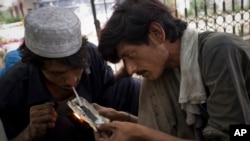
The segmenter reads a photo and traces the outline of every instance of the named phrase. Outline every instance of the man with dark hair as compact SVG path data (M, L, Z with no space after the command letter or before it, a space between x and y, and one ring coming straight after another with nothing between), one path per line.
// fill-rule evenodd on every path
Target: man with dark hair
M67 9L55 7L40 8L30 12L25 19L25 36L21 51L22 62L17 63L6 72L0 79L0 117L3 123L4 129L9 140L28 141L35 141L39 140L50 141L73 141L94 140L93 132L91 128L83 125L72 115L73 113L66 103L76 97L72 88L73 86L82 98L83 97L89 101L108 107L123 111L124 116L130 116L127 112L137 115L138 109L138 97L140 85L139 80L129 77L125 77L121 78L122 74L114 75L112 70L97 52L95 45L88 42L86 38L82 38L80 21L74 13Z
M133 141L131 140L149 141L193 139L200 140L229 140L229 126L232 124L250 124L250 69L250 49L240 37L227 33L205 32L199 33L185 22L174 17L171 10L162 3L157 0L126 0L117 6L113 14L102 31L98 49L104 58L109 61L115 63L122 59L127 73L131 75L135 73L144 77L143 78L140 95L138 124L117 121L101 125L98 130L108 131L109 135L102 134L96 134L96 141Z

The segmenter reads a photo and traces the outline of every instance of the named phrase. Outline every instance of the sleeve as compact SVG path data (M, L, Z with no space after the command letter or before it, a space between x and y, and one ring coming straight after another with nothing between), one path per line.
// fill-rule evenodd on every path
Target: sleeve
M249 62L249 58L247 54L241 46L247 46L242 43L244 41L234 36L226 36L223 34L219 34L207 40L203 47L200 58L201 71L205 85L209 94L207 101L207 110L209 117L207 125L203 131L203 135L208 139L213 139L220 140L229 139L229 129L230 125L235 124L245 124L246 118L250 118L245 115L250 113L248 109L248 113L246 113L246 107L250 106L249 100L249 96L245 80L247 76L248 72L246 72Z
M4 75L0 77L0 117L2 121L6 135L8 139L11 139L15 137L28 125L29 121L29 108L27 105L27 96L28 92L27 91L28 77L26 77L27 69L26 67L20 64L14 66L7 71Z
M26 106L26 102L27 100L25 95L27 94L23 88L25 87L27 79L21 78L17 74L11 73L6 73L4 76L0 77L0 92L1 90L0 97L0 117L2 121L6 135L8 139L11 139L17 136L27 125L29 121L29 107ZM12 68L10 71L13 70Z

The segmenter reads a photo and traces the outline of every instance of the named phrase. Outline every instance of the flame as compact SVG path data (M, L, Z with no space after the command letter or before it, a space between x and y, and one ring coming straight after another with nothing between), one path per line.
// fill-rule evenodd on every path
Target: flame
M76 113L74 111L73 114L79 121L83 123L84 121L85 120Z

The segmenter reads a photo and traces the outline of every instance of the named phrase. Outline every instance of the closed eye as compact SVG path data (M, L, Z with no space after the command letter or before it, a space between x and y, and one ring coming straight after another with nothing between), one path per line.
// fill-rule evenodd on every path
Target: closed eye
M134 52L130 53L127 53L122 55L122 58L133 58L135 54Z

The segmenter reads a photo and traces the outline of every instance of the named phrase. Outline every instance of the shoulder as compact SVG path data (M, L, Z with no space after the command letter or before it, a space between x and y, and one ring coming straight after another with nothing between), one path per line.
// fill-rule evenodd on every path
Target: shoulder
M97 46L94 44L89 42L87 45L88 50L90 57L91 64L92 63L99 63L97 64L102 63L104 62L104 60L97 50Z
M88 50L91 60L93 60L95 58L100 58L100 56L97 50L97 46L95 44L88 42L87 45Z
M221 53L230 53L243 52L250 53L250 51L247 46L247 45L242 38L233 34L220 32L204 32L199 34L199 48L200 56L205 56L213 54L215 55ZM216 54L213 53L217 52L216 53Z
M28 79L29 69L28 65L21 62L19 62L17 63L8 69L0 78L0 89L1 93L6 92L8 92L8 87L11 91L11 87L15 87L21 83L23 83L25 82L23 81ZM5 91L2 91L3 90Z
M241 37L238 36L233 34L221 32L204 32L199 34L199 44L202 46L208 46L212 47L225 45L229 45L229 44L233 45L237 45L243 42L244 42Z
M0 77L0 89L1 93L0 98L0 109L1 109L7 105L14 105L16 106L14 107L18 109L18 105L22 102L20 101L25 99L25 98L23 94L25 93L28 88L29 79L28 74L29 76L29 68L27 65L20 62L19 62L12 67L8 69L4 75Z
M87 45L88 50L92 53L93 52L97 53L97 46L94 44L90 42L88 42Z

